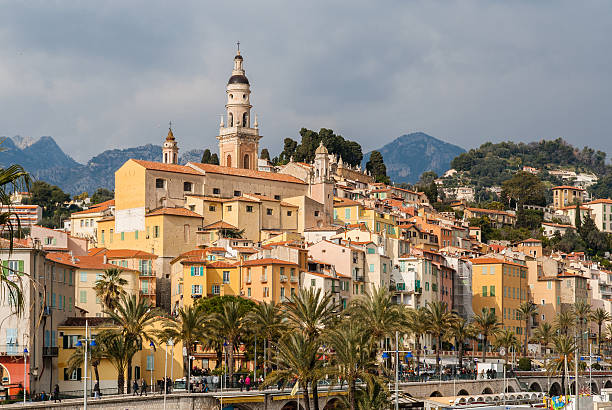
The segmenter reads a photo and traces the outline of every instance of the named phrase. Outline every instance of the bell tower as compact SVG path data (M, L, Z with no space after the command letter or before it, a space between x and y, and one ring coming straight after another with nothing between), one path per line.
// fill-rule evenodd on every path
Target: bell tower
M172 131L170 122L168 133L163 145L162 152L162 162L166 164L178 164L178 145Z
M234 61L234 66L226 88L226 117L221 119L219 134L217 138L219 142L219 158L221 166L258 170L258 156L259 148L258 143L260 138L257 118L251 119L250 86L243 67L243 61L238 44L238 49Z

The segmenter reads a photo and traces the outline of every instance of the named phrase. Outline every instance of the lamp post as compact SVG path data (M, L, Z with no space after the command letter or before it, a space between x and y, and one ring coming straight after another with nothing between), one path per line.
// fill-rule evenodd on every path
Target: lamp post
M84 390L83 394L83 398L84 402L83 409L86 410L87 408L87 391L88 357L88 345L96 346L96 341L89 336L88 322L86 319L85 333L85 337L78 340L76 346L79 347L83 346L83 340L84 342L84 365L83 390Z
M23 400L25 406L26 400L26 388L27 368L27 359L28 349L24 347L23 353L24 359L24 370L23 389Z
M155 347L153 342L151 340L150 344L152 361L151 359L150 379L151 386L150 384L151 393L153 393L153 377L154 359L153 353L154 347Z
M165 355L164 376L164 407L163 405L164 410L166 410L167 392L167 361L168 349L168 345L173 345L172 339L170 339L166 342L165 351Z

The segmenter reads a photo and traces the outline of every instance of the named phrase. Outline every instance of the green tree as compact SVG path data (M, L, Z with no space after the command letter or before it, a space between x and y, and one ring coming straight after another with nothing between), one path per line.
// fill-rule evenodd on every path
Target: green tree
M64 207L64 203L70 200L70 196L62 191L59 187L47 183L43 181L37 181L31 184L30 190L31 198L24 200L24 203L38 205L43 209L43 218L40 225L52 228L59 228L63 220L69 217L70 213L81 209L75 206L71 208Z
M567 363L568 369L570 372L574 365L573 355L575 354L576 346L572 336L559 335L554 338L554 348L557 356L550 361L548 365L548 371L551 373L561 371L562 392L564 396L566 394L565 381L566 377L565 368L565 363Z
M470 339L474 339L476 336L475 330L470 321L464 319L458 316L454 316L449 329L449 336L453 338L457 352L457 356L460 369L463 368L464 346Z
M110 362L117 371L117 394L124 394L125 377L126 367L127 369L130 362L130 358L136 353L137 347L127 339L123 334L119 334L109 331L104 331L96 336L96 341L101 347L102 356Z
M102 302L106 310L113 311L117 305L121 296L126 294L124 287L128 284L127 280L121 277L122 271L117 268L105 269L100 279L96 280L94 288L96 295Z
M210 164L211 162L212 155L210 149L206 148L203 153L201 160L201 163L206 164Z
M271 346L275 348L282 334L286 330L285 315L281 307L273 302L263 302L255 305L251 311L246 315L245 320L247 324L257 335L261 335L264 339L264 369L266 369L269 358L269 354L268 350Z
M377 380L367 380L365 386L358 388L356 392L356 410L387 410L391 409L390 395L384 384Z
M521 344L517 337L513 331L508 329L504 329L499 332L496 338L495 343L495 348L498 349L502 347L505 349L505 362L508 363L508 356L512 347L516 350L520 350Z
M101 341L97 341L95 345L88 347L88 352L90 359L89 364L93 368L96 380L99 384L100 379L98 366L99 367L101 360L106 358L103 350L103 346L101 346ZM68 367L67 372L70 373L74 372L77 368L82 368L84 364L84 346L79 346L74 349L68 360ZM84 372L88 372L86 368Z
M416 356L416 373L418 377L420 374L420 362L421 340L424 335L428 333L427 312L425 307L418 307L418 308L406 310L403 314L403 320L408 331L414 335Z
M495 336L500 332L501 326L499 322L497 317L493 311L489 309L483 308L482 311L474 316L474 321L473 321L475 329L482 335L482 361L484 364L486 355L486 351L488 347L489 338Z
M421 174L421 175L418 182L416 183L419 185L428 185L435 181L437 178L438 180L438 175L436 172L432 171L426 171Z
M523 349L523 354L526 358L527 354L527 349L529 340L530 328L530 323L532 319L536 316L538 312L538 306L531 301L527 301L522 303L521 303L518 309L518 312L521 318L521 319L525 321L525 337Z
M544 363L544 367L547 368L547 360L548 356L546 350L550 345L555 335L555 331L553 326L549 323L543 322L536 329L534 333L534 338L540 345L543 349Z
M219 165L220 163L219 158L217 153L213 153L211 156L211 158L210 163L214 165Z
M576 325L579 336L580 334L579 341L580 339L579 347L582 352L583 348L583 336L588 326L592 314L591 305L586 302L582 301L577 301L573 306L573 311L574 317L576 321Z
M270 158L270 154L267 148L265 148L261 150L260 158L263 159L268 160L269 162Z
M366 164L366 168L372 175L375 181L384 183L389 185L390 180L386 172L386 166L385 166L382 154L378 151L372 151L372 152L368 161Z
M575 317L573 311L567 310L568 311L563 311L558 314L555 319L555 329L558 333L566 336L569 334L570 330L574 328L575 324Z
M591 320L597 324L598 328L597 344L598 346L598 355L601 355L602 328L605 323L610 321L612 318L606 310L602 308L596 308L591 314Z
M435 339L436 353L436 372L440 374L440 352L444 335L446 334L453 321L453 315L449 312L447 303L442 301L428 302L426 306L427 318L426 322L428 326L429 332Z
M205 327L207 316L201 308L192 305L187 307L179 309L177 313L177 318L162 322L162 329L156 333L157 339L159 344L172 340L175 345L181 343L184 347L187 353L183 358L184 377L186 378L187 386L190 386L190 373L188 370L191 365L189 358L195 350L197 343L206 338Z
M91 200L92 204L96 204L104 202L110 200L114 199L114 192L110 190L103 188L98 188L94 193L92 196Z
M502 196L512 199L518 203L519 207L526 205L535 205L546 206L545 189L543 182L537 176L528 172L520 171L516 173L509 179L503 182L502 187Z
M127 357L127 388L129 393L131 388L132 368L132 360L135 352L144 346L146 342L153 343L157 333L153 330L153 325L157 323L160 319L161 310L152 307L149 301L145 299L139 299L134 295L127 296L123 294L113 310L105 310L104 312L119 326L119 330L110 330L110 334L115 334L116 337L121 336L124 343L132 345L134 353Z
M579 233L581 230L582 223L581 210L581 206L579 202L578 201L575 205L575 219L574 223L577 230Z
M75 195L73 199L76 200L84 200L88 198L89 198L89 196L88 192L85 191L78 195Z

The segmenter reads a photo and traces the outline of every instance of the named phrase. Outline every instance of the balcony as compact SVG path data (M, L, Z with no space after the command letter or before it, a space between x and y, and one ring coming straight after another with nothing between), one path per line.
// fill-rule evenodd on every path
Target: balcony
M360 282L364 282L365 280L364 276L358 275L357 274L354 278L354 280Z
M280 282L282 283L286 283L288 281L288 277L285 275L280 275Z
M150 271L143 271L139 273L139 276L144 277L154 277L156 276L154 272Z
M149 297L157 295L155 289L150 288L148 289L141 289L140 291L140 295L143 296Z
M18 344L9 344L7 345L0 345L0 356L23 356L23 346L22 346Z
M337 286L332 286L331 288L331 292L334 293L338 293L340 292L340 288Z
M418 294L422 294L422 288L420 287L416 287L414 291L414 292Z
M48 347L43 347L43 357L57 357L58 355L58 347L52 347L46 346Z
M298 281L298 276L296 275L292 275L290 278L291 283L297 283Z
M262 284L263 282L267 282L267 275L263 275L262 274L261 279Z
M405 283L396 283L396 290L399 291L404 291L406 290L406 286Z

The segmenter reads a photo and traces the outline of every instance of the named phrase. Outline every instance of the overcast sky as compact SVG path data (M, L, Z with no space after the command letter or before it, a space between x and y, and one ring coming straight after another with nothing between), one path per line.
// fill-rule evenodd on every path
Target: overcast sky
M376 148L407 132L421 131L468 149L488 140L530 141L561 136L580 147L587 145L611 153L612 1L597 1L431 1L233 1L229 2L123 1L0 1L0 135L53 136L65 151L81 162L106 149L162 142L171 119L181 149L215 148L220 114L224 113L225 89L238 39L252 89L252 103L260 121L261 145L277 155L284 137L296 137L301 126L317 130L324 126L361 143L365 151Z

